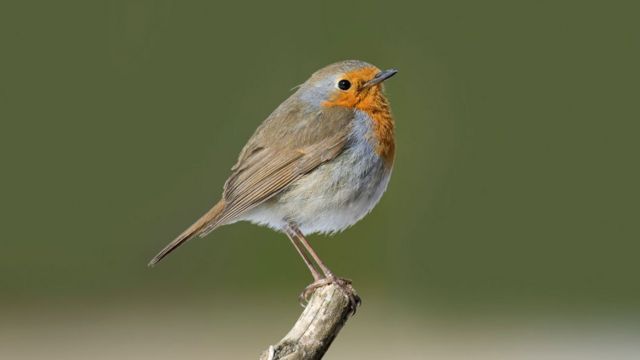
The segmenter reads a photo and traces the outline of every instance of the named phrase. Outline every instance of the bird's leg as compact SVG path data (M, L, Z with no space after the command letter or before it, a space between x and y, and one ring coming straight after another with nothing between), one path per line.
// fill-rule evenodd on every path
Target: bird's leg
M297 227L292 225L291 230L295 232L296 236L318 265L324 274L326 278L335 278L335 276L331 270L325 265L311 246L302 233Z
M301 295L305 302L316 289L331 283L338 285L349 299L351 310L355 314L357 307L361 302L361 300L351 285L351 280L336 277L333 273L323 262L311 246L297 226L290 224L288 228L295 233L296 237L305 248L320 268L326 277L321 279L316 279L313 283L306 287Z
M298 236L296 232L289 228L288 227L285 231L296 250L302 258L304 262L310 271L314 279L314 282L320 281L323 278L317 270L311 261L305 253L303 249L301 249L298 243Z

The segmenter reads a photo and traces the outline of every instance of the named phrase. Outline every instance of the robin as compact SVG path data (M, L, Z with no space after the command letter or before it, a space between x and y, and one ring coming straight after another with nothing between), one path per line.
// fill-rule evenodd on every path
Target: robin
M286 100L260 125L244 147L224 186L222 198L216 205L157 254L148 265L154 265L178 247L196 236L203 237L219 227L243 220L266 226L287 235L315 279L300 296L305 300L316 288L332 283L339 285L349 298L353 311L360 301L348 280L339 278L323 263L304 236L315 233L332 234L343 230L361 220L378 203L389 182L395 155L394 124L388 101L383 93L382 83L397 73L396 69L382 70L363 61L348 60L329 65L317 71Z

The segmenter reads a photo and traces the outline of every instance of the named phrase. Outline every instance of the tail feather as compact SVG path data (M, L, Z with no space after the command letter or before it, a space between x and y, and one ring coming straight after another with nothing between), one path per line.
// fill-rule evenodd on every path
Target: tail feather
M220 218L220 216L223 212L225 205L223 199L210 210L175 239L166 246L149 262L148 266L153 266L177 248L202 232L202 230L206 228L208 232L220 225L215 222Z

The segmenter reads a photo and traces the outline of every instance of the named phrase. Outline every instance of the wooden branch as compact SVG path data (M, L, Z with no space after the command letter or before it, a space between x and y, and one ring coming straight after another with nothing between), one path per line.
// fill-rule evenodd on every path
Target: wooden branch
M352 313L349 300L344 291L337 284L329 284L316 290L299 318L286 336L277 344L271 346L261 354L259 360L316 360L321 359Z

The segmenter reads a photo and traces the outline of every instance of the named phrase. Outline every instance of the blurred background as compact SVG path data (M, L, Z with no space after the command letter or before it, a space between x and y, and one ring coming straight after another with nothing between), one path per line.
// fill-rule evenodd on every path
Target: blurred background
M251 359L283 336L301 312L296 296L312 279L285 236L245 223L221 228L207 238L192 241L154 269L145 267L150 257L215 203L238 153L259 123L315 70L335 61L353 58L401 70L386 86L397 122L397 160L390 187L376 210L354 227L334 237L311 236L317 251L337 274L353 279L364 304L335 342L326 359L571 359L632 359L640 355L639 175L638 164L640 29L634 2L548 1L298 2L163 1L3 1L0 5L0 130L2 249L0 253L0 359Z

